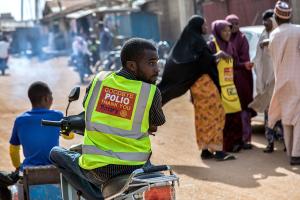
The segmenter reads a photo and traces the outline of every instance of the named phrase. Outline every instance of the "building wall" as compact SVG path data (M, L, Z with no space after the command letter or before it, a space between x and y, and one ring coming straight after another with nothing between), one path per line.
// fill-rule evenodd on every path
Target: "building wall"
M156 12L159 13L159 20L160 32L161 40L166 40L171 42L175 42L178 38L182 30L186 24L188 20L194 13L194 1L192 0L158 0L155 2L156 6Z
M223 19L229 14L234 13L240 17L240 26L260 25L262 22L261 16L264 11L268 9L273 9L275 4L278 0L215 0L213 1L204 1L200 7L197 4L197 13L201 13L207 20L210 28L211 22L217 19ZM182 30L186 24L189 18L195 13L194 8L194 0L156 0L149 4L147 8L148 11L156 12L158 15L160 32L161 40L165 40L175 42L178 38ZM300 0L284 0L292 2L293 8L294 18L294 22L300 23Z
M293 22L299 24L300 24L300 0L290 0L292 4L293 12Z
M223 19L229 14L236 14L240 19L240 25L243 26L257 25L262 23L261 14L266 10L274 7L276 0L251 0L251 4L249 0L228 0L226 1L212 1L206 2L202 4L203 15L207 20L208 24L211 24L214 20L219 19Z

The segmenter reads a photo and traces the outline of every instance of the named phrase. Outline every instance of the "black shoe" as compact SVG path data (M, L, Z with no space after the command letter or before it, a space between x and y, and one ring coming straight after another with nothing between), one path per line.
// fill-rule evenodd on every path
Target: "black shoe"
M265 153L272 153L274 150L274 143L269 143L265 149L262 151Z
M221 161L232 160L236 159L236 157L223 151L216 151L215 156L214 154L214 158L218 161Z
M206 159L210 159L214 157L213 153L212 153L207 149L203 149L201 153L201 158L205 160Z
M252 147L252 144L248 143L244 143L242 147L244 150L248 150L252 149L253 145Z
M233 146L232 151L234 153L238 153L242 148L243 147L239 144L237 144Z
M300 165L300 157L291 157L290 161L290 165Z

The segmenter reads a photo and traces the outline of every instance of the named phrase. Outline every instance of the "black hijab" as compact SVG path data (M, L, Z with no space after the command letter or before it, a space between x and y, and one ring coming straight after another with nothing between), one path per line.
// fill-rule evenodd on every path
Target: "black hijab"
M169 101L186 93L199 77L203 74L208 74L219 88L218 78L218 74L215 61L215 58L209 49L206 42L203 37L202 28L203 23L204 25L204 18L195 15L191 17L188 23L181 34L180 37L172 49L164 69L162 80L158 85L162 95L162 103L163 105Z
M190 18L179 39L174 46L171 51L170 58L171 59L177 64L189 63L193 61L197 60L200 55L203 48L207 46L205 41L202 35L203 34L202 29L202 27L204 23L204 18L203 18L199 16L195 15Z

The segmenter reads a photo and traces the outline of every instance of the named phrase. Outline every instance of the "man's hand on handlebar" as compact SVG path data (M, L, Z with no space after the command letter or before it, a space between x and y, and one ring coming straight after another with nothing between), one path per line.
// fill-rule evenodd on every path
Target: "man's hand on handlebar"
M148 130L148 134L151 135L155 136L154 132L157 132L157 126L153 125L150 125Z

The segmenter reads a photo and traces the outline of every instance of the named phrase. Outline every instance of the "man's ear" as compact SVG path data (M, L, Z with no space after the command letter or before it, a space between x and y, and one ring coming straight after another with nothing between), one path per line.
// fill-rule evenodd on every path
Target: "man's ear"
M44 98L44 102L48 104L48 103L52 103L53 99L52 96L48 95L47 94Z
M48 103L49 99L48 96L43 96L42 98L42 102L43 104Z
M127 61L126 64L126 68L133 72L136 72L137 70L137 65L135 61Z

